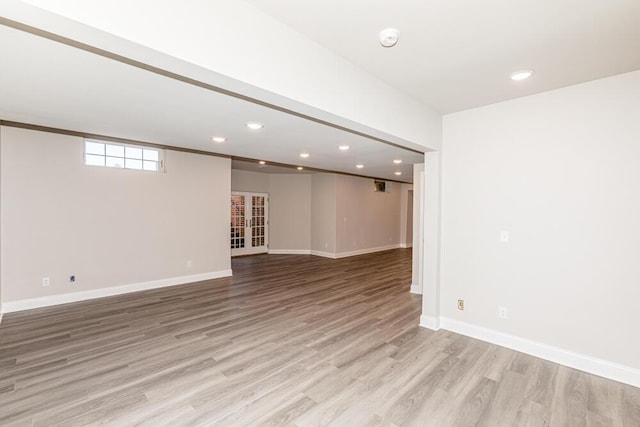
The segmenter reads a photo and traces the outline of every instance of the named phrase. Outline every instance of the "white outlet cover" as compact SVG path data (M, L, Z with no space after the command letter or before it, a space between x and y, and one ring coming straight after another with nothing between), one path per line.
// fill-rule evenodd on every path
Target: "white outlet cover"
M46 277L42 278L42 286L46 286L45 287L50 285L50 281L49 277Z
M500 318L507 319L508 317L508 311L506 307L500 306L499 307L498 314Z
M510 238L510 234L509 231L503 231L505 230L501 231L500 232L500 242L505 243L509 242Z

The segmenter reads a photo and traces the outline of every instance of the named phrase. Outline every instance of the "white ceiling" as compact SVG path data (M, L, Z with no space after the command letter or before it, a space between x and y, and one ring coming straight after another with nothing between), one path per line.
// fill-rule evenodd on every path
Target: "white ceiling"
M443 113L448 113L640 69L640 0L402 0L398 1L378 0L247 0L248 2L393 86ZM388 26L400 29L400 40L395 48L383 49L376 40L378 32ZM519 69L533 69L536 73L529 81L515 82L508 80L509 74Z
M251 4L392 86L444 114L634 70L640 69L640 0L465 0L453 1L309 0L246 0ZM424 161L421 154L379 141L190 84L25 32L0 25L0 119L220 153L233 156L411 182L413 164ZM386 50L377 43L377 32L392 25L401 31L398 46ZM512 71L527 68L536 70L535 76L525 82L513 82L507 78ZM265 123L263 131L250 132L242 125L249 120ZM229 142L215 145L209 137L223 134ZM346 144L352 147L348 152L340 152L336 146ZM309 159L300 159L299 152L310 152ZM402 166L393 165L392 159L403 159ZM355 169L357 163L365 163L365 169Z
M0 50L3 56L0 71L0 119L27 123L69 130L213 152L243 158L254 159L408 182L412 182L412 164L423 162L422 154L379 142L357 135L154 73L25 32L0 25ZM264 123L264 129L250 132L243 124L249 120ZM219 145L210 140L212 135L223 135L228 141ZM346 152L339 151L337 147L344 144L352 148ZM298 156L303 151L311 156L305 160ZM393 164L394 159L404 160L400 166ZM363 163L366 167L358 170L354 165ZM402 172L401 176L394 175L396 171Z

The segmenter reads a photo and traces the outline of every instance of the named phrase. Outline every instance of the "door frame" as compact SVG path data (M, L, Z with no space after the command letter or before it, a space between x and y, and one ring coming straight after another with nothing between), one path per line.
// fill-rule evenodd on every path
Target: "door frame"
M236 191L232 191L230 196L241 196L245 197L245 219L244 248L231 248L231 257L267 253L269 249L269 193ZM263 196L265 201L264 212L264 246L252 247L252 225L251 221L253 221L252 214L253 196Z

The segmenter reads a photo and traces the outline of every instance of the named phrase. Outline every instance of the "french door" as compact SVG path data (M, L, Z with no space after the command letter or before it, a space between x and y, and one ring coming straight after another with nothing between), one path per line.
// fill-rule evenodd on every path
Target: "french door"
M262 193L232 192L231 199L231 256L246 255L251 254L264 253L268 251L268 194Z

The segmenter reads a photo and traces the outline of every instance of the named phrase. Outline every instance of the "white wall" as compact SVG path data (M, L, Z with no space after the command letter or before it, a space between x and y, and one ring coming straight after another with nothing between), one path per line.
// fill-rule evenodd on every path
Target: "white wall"
M413 211L412 213L413 205L413 185L409 184L401 184L400 187L401 194L400 195L400 244L404 247L411 247L412 241L413 223L412 225L413 217Z
M2 207L4 203L2 199L2 144L3 135L2 128L0 125L0 322L2 319L4 311L2 304L3 300L2 295L2 262L1 258L2 250L2 226L1 228L2 220Z
M337 257L347 256L401 246L401 198L404 190L406 205L407 189L412 186L388 182L390 193L377 193L373 191L373 179L326 173L302 174L272 174L232 170L232 191L257 191L269 193L270 224L270 252L283 253L301 253L310 252L324 256Z
M233 169L231 172L231 190L241 192L250 192L269 193L269 183L268 174L242 170Z
M424 187L424 164L417 164L413 166L413 193L414 197L413 210L413 225L412 230L413 234L412 243L412 278L411 293L422 294L422 284L423 252L424 248L423 225L424 218L423 213Z
M640 368L639 312L634 305L640 298L640 166L640 71L613 77L445 116L442 173L442 219L441 310L444 317L486 328L634 368ZM511 239L507 244L499 241L500 230L509 230ZM498 305L508 308L508 320L498 318ZM457 298L466 299L465 311L456 310Z
M228 159L170 151L165 152L166 173L157 173L85 166L83 162L83 138L3 127L1 131L1 282L3 303L81 292L188 276L214 274L230 275L229 229L230 163ZM50 277L50 287L42 287L42 277ZM69 275L76 275L77 281L70 284ZM187 260L192 260L192 266L187 268Z
M268 178L270 198L270 250L290 250L296 252L309 251L311 246L311 175L307 174L296 175L290 174L269 174Z
M373 180L350 176L336 175L336 253L340 254L391 247L400 247L400 237L401 185L397 183L387 182L387 192L375 192Z
M333 254L336 252L336 174L320 173L312 175L311 222L311 251Z
M311 174L272 174L233 169L231 173L231 187L233 191L269 193L269 252L309 253L311 244Z
M407 215L405 235L405 242L407 247L411 247L413 242L413 213L414 193L413 189L409 189L407 196L407 210L406 215Z

